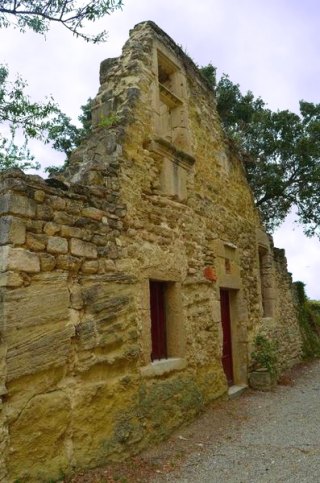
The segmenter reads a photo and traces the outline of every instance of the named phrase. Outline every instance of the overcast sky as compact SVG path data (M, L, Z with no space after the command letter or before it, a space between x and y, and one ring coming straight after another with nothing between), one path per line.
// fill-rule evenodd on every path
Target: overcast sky
M218 68L218 75L224 72L230 75L231 80L240 84L242 90L252 90L256 96L261 96L272 109L287 109L298 111L300 99L319 103L320 67L320 2L316 0L202 0L194 2L183 0L126 0L123 9L90 26L89 31L108 30L109 34L108 42L102 45L91 45L75 38L61 26L53 26L45 38L31 32L24 34L12 29L0 30L0 62L8 64L12 74L20 73L28 82L30 95L33 99L40 100L51 93L64 112L74 119L80 114L79 106L98 91L99 64L104 58L118 56L131 28L137 23L146 20L153 20L175 40L201 66L210 62ZM289 270L293 273L294 280L300 280L306 283L309 298L320 299L320 242L316 239L308 239L303 236L301 228L294 226L292 216L275 234L275 245L286 249ZM43 166L62 162L63 156L36 145L36 153Z

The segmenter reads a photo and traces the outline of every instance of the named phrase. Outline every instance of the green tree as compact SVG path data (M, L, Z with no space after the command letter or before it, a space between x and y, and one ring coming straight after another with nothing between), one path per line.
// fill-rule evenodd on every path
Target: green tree
M0 169L5 169L11 167L20 167L21 169L36 168L38 167L37 163L33 163L33 157L28 147L28 141L31 139L46 139L46 135L50 124L59 113L59 111L52 99L48 99L43 103L36 103L31 101L29 97L25 94L26 83L19 77L13 82L9 81L8 77L9 73L6 66L0 65L0 120L2 127L2 132L0 132Z
M91 108L92 100L90 97L85 104L80 107L82 113L77 117L82 127L77 127L72 123L70 118L63 113L59 112L55 121L55 122L50 123L47 133L47 140L51 142L53 148L66 154L65 164L59 167L55 166L49 166L44 170L50 174L56 174L61 172L67 165L72 151L90 134L92 126Z
M14 26L24 33L27 29L31 29L36 32L42 34L48 31L51 23L57 23L63 26L69 30L75 35L80 37L87 41L95 43L105 41L107 35L105 31L100 32L93 36L87 34L83 32L84 23L87 21L93 22L109 14L122 7L122 0L94 0L85 2L81 1L63 0L33 0L19 1L15 0L7 1L3 0L0 4L0 28Z
M255 200L267 228L271 231L283 221L292 208L296 207L299 221L303 226L306 234L320 236L320 104L315 104L300 100L300 113L298 114L285 110L275 112L269 109L261 98L257 98L249 91L245 94L241 93L239 85L233 83L227 75L223 75L217 83L215 77L215 69L210 65L200 69L216 92L217 106L225 131L243 157L248 179L254 194Z
M29 141L34 138L47 143L51 142L55 149L65 152L68 157L73 149L87 133L90 123L89 102L84 106L80 121L82 121L82 127L78 128L72 124L70 119L59 108L52 98L46 98L43 103L32 102L26 93L27 83L20 77L10 81L8 66L0 65L0 170L12 167L19 167L23 169L39 167L29 149ZM55 0L49 1L31 0L29 1L0 1L0 28L5 28L13 26L24 32L27 28L41 34L48 31L51 22L55 22L62 25L75 35L89 42L98 43L106 40L106 32L102 31L92 37L83 31L85 21L93 22L122 7L122 0L104 0L84 2L83 1Z
M299 321L302 338L302 351L304 358L309 358L320 357L320 301L313 301L308 299L305 290L305 284L299 281L294 283L298 314L298 321Z

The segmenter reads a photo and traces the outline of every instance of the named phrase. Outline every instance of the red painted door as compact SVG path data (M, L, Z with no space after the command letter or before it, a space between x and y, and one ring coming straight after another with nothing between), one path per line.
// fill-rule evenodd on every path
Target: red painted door
M220 291L221 317L223 333L223 343L222 360L223 368L227 378L228 384L232 386L233 380L233 371L232 350L231 327L230 313L229 294L228 290L222 289Z
M166 326L165 313L165 282L150 281L150 296L151 318L151 332L152 346L151 361L167 358Z

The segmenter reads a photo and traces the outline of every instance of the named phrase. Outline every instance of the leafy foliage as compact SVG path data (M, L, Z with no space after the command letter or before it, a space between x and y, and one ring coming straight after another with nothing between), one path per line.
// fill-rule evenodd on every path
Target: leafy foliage
M263 368L267 369L271 376L276 377L278 372L277 367L278 360L276 351L277 345L275 342L271 341L262 335L257 335L255 341L255 350L252 354L252 358L254 369L259 369Z
M119 122L119 116L115 113L113 112L108 116L101 117L100 121L98 123L99 127L107 128L112 127L118 124Z
M38 168L39 164L34 162L34 158L29 149L29 140L34 139L40 140L46 144L50 143L54 149L64 152L68 160L71 153L89 133L91 129L91 98L81 108L82 112L79 118L81 125L80 129L72 123L70 118L63 113L51 98L42 103L32 102L26 93L27 85L19 76L13 83L9 79L9 73L7 67L0 65L0 121L3 133L0 132L0 170L17 167L21 169Z
M242 154L245 164L247 176L255 197L256 204L259 208L266 227L271 231L281 223L293 207L297 208L299 220L303 226L306 234L320 236L320 104L314 104L300 100L300 115L286 110L273 112L269 109L261 98L257 98L249 91L245 94L241 93L239 85L233 83L227 75L223 75L217 83L215 79L215 68L210 65L200 69L215 90L217 101L217 108L227 134Z
M0 139L0 170L15 167L23 169L38 168L39 164L34 162L34 157L29 150L29 143L31 139L41 140L45 143L52 143L53 148L66 153L67 159L72 151L81 141L91 129L90 120L90 100L82 109L82 114L79 119L82 123L81 129L71 123L71 119L60 110L52 98L45 99L43 103L32 102L26 92L27 86L26 82L19 76L15 81L10 81L8 68L0 63L0 122L1 126ZM93 22L122 7L122 0L75 1L69 0L53 0L49 1L37 0L27 1L0 1L0 28L6 28L12 25L24 33L28 28L42 35L49 30L50 23L55 22L61 24L77 36L89 42L97 43L106 40L106 31L90 36L83 32L84 24L87 21Z
M25 169L32 167L38 167L36 163L33 163L33 157L30 152L28 145L29 139L44 139L44 134L49 128L53 116L57 114L58 109L52 99L48 99L43 103L32 102L25 92L26 84L19 76L14 82L10 82L8 78L9 73L7 67L0 65L0 122L7 133L0 133L0 169L5 169L9 167L18 167Z
M51 141L53 148L66 154L65 164L59 167L55 166L49 166L44 170L50 174L59 174L67 165L72 151L90 134L92 127L91 107L92 101L90 97L85 104L81 106L81 113L78 119L81 124L80 128L74 125L71 121L72 120L60 111L57 117L56 122L51 124L48 130L48 141Z
M308 359L316 357L320 357L320 301L312 301L307 298L305 291L305 284L302 282L294 282L295 286L298 306L298 316L303 343L302 349L304 358Z
M35 0L17 1L13 0L9 1L4 0L0 2L0 28L14 26L24 33L28 28L38 33L43 34L48 31L51 22L59 23L69 30L75 35L89 42L98 43L106 40L106 32L103 31L93 36L83 33L84 22L88 21L93 22L109 14L122 7L122 0L97 0L85 1L59 0Z

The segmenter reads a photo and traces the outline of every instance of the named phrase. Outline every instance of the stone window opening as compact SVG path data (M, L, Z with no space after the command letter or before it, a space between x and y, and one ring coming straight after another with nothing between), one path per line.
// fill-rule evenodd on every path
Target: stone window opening
M190 147L186 106L184 101L185 95L184 80L184 76L180 68L170 59L160 51L157 52L158 91L158 114L159 118L158 127L158 133L161 138L183 151L188 152Z
M184 357L184 335L180 302L180 295L179 284L169 281L149 280L150 306L150 319L151 325L150 329L151 335L151 351L150 358L151 362L159 361L164 359L179 358Z
M151 361L167 359L167 341L166 318L166 306L165 295L166 283L155 281L150 281L150 300L151 322Z

